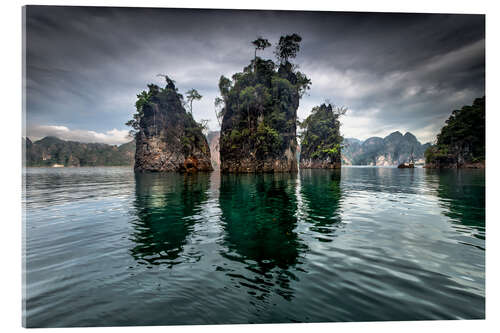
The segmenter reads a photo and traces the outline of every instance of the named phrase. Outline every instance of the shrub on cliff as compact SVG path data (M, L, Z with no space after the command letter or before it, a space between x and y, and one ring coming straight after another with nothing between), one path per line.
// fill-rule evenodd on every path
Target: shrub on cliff
M437 136L437 143L426 150L425 155L427 164L439 167L458 166L465 164L480 162L485 160L485 96L475 99L472 105L463 106L460 110L454 110Z
M340 155L343 138L340 133L340 124L339 117L347 112L345 108L339 108L335 107L330 104L324 104L313 108L311 113L300 125L304 130L301 134L301 161L311 159L328 161L331 163L340 162Z

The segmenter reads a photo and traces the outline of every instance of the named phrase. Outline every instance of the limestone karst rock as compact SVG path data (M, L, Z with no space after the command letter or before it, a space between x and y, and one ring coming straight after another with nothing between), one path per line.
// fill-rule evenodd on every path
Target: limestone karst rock
M235 74L232 81L227 80L226 89L221 90L225 103L221 129L220 148L221 172L285 172L298 171L296 130L297 112L301 91L304 87L304 78L309 82L305 76L293 70L290 63L281 64L276 72L274 63L270 60L263 60L257 57L255 66L252 64L245 68L244 72Z
M343 138L340 134L340 124L339 117L341 114L330 105L322 104L321 106L313 108L311 114L302 122L301 126L304 130L301 136L301 142L300 169L337 169L341 167L341 146Z
M384 166L396 166L402 163L409 162L412 158L418 164L423 164L424 160L424 152L430 145L430 143L421 144L412 133L407 132L403 135L400 131L396 131L384 137L371 137L363 141L352 138L345 138L343 143L342 152L342 163L345 165L361 165Z
M276 46L275 53L278 63L258 57L257 50L263 50L271 45L266 38L260 37L251 43L256 47L254 57L242 72L233 74L232 79L221 76L219 82L220 97L215 100L216 107L222 106L216 113L221 122L220 147L220 171L225 172L294 172L298 171L296 130L297 124L297 112L300 98L310 88L311 82L309 78L298 70L297 66L288 61L295 58L300 48L301 37L296 33L288 35L281 36Z
M160 88L155 85L149 85L149 91L140 93L136 104L138 113L134 116L135 120L134 127L137 131L135 135L136 141L135 164L134 169L139 172L148 171L162 172L169 171L191 172L196 171L208 171L212 170L210 155L210 151L207 140L202 131L202 126L194 120L192 114L186 112L182 102L182 95L178 93L173 81L166 77L167 84L165 88Z

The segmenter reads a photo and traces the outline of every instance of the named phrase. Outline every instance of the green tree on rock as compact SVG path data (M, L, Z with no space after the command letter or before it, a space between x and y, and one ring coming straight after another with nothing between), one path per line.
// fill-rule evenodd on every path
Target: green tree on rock
M275 54L280 62L281 63L287 63L290 58L295 58L297 54L300 50L300 42L302 41L302 37L295 33L293 34L280 37L280 39L276 47Z
M254 71L255 73L257 54L257 50L263 50L271 45L268 40L261 37L259 37L259 38L251 42L255 46L254 59Z
M186 97L188 105L187 103L187 105L191 114L193 113L193 109L192 104L194 100L201 100L201 99L203 96L199 94L197 90L195 89L191 89L186 92Z
M144 114L144 109L143 111L144 106L150 102L151 98L154 94L158 92L158 86L149 83L148 87L149 91L143 91L137 95L137 100L135 104L136 111L133 115L133 118L124 124L133 128L129 132L129 136L134 137L136 133L140 130L140 121Z
M215 114L220 127L222 123L222 122L224 106L224 100L221 98L217 96L214 102Z
M224 116L225 108L226 110L225 106L228 102L229 92L231 88L232 83L231 80L222 75L221 75L218 86L221 94L222 98L218 96L215 99L214 104L216 117L219 123L219 125L222 125L222 120Z

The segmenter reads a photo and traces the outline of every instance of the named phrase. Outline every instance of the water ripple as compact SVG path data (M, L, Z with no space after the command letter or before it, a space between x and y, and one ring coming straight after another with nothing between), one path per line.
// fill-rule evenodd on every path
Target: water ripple
M95 326L351 321L484 318L485 223L484 204L484 172L473 170L434 171L421 169L403 170L392 168L344 168L340 170L302 170L299 174L221 175L217 173L189 175L169 174L135 174L128 168L91 168L55 169L31 168L24 171L26 188L25 208L26 264L26 319L29 327Z

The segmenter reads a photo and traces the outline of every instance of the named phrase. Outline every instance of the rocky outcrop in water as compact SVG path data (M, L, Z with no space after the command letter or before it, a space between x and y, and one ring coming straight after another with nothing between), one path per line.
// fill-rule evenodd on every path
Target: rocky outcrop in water
M288 53L284 54L279 65L270 60L266 60L256 57L243 71L232 76L232 81L222 76L219 85L224 106L222 110L222 120L220 142L220 167L222 172L285 172L298 171L296 130L297 112L300 98L305 90L309 88L310 80L303 74L296 70L288 60L292 56ZM300 39L297 35L293 35L280 38L280 51L284 47L292 45L292 49L297 53ZM289 45L284 42L285 38L289 38Z
M438 135L436 145L429 147L425 153L426 161L425 167L430 168L485 168L485 97L474 99L473 105L468 106L464 106L459 110L453 111Z
M424 160L424 152L430 145L429 143L421 144L413 134L409 132L403 135L398 130L383 138L379 137L371 137L364 141L351 138L345 138L342 150L342 163L346 165L361 165L384 166L395 166L409 162L412 158L418 164L423 164Z
M210 150L206 138L202 132L202 126L194 120L192 114L186 112L182 102L183 96L178 93L173 81L166 77L167 84L165 88L160 88L155 85L148 85L149 91L144 91L138 96L137 107L137 113L134 117L134 121L127 123L137 130L135 134L136 141L135 164L134 169L139 172L148 171L160 172L171 171L189 172L198 171L211 171Z
M300 124L304 130L301 135L300 169L336 169L341 167L341 146L343 138L340 134L340 124L339 117L342 112L338 112L338 110L333 108L331 104L322 104L321 106L313 108L312 113Z

